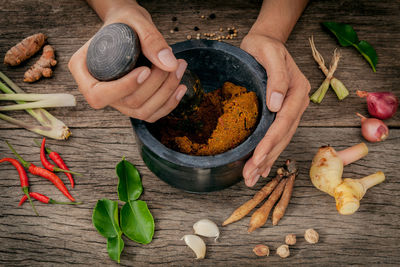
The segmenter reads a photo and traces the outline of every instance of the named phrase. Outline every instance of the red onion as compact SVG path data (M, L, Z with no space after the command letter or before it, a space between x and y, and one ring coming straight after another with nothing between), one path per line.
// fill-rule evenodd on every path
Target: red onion
M383 141L388 137L389 133L389 131L388 127L384 124L384 122L378 119L374 118L367 118L362 115L358 113L357 114L361 119L361 131L363 136L367 141L372 142L376 142Z
M393 93L389 92L375 92L371 93L357 90L357 95L360 97L366 97L367 99L368 111L371 116L384 120L392 117L395 113L399 104L399 100Z

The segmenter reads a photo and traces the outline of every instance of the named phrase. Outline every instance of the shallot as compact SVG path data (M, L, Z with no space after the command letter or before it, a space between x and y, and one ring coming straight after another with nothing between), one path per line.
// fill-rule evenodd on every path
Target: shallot
M366 97L367 101L368 109L369 114L374 117L382 120L390 118L395 114L399 103L397 96L390 92L371 92L361 91L357 90L357 95L360 97Z
M361 119L361 128L362 134L365 139L370 142L376 142L383 141L387 138L389 134L389 130L388 128L383 121L380 120L375 118L367 118L362 115L358 113L357 114Z

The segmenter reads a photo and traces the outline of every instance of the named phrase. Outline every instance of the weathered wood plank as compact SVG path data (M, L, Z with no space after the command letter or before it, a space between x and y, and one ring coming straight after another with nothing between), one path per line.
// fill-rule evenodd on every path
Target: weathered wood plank
M340 48L343 55L336 74L346 85L352 93L345 101L339 102L333 92L329 91L321 105L311 104L301 120L301 126L358 126L359 122L354 112L367 113L365 102L354 95L356 89L371 91L393 91L400 97L400 56L398 52L400 48L400 34L399 5L398 1L312 1L300 19L286 45L302 71L310 81L314 91L323 80L323 75L313 60L307 40L309 36L314 35L317 47L329 63L331 53L339 45L332 36L322 29L319 23L330 20L348 22L357 30L360 38L368 41L376 48L379 58L377 72L373 73L366 61L352 48ZM59 63L56 68L54 77L29 86L20 81L27 67L31 65L39 55L22 66L14 68L8 68L1 64L0 69L29 92L70 92L77 96L78 104L76 108L53 111L71 127L107 127L111 126L130 127L129 123L123 116L113 109L95 110L91 109L79 93L76 85L67 68L69 57L98 30L101 24L95 13L82 1L60 1L44 4L40 1L3 1L0 19L0 55L4 55L9 48L23 38L38 31L42 31L49 35L49 42L55 46ZM261 1L179 1L171 3L170 1L143 1L143 5L149 10L153 17L154 22L170 44L186 40L188 34L195 36L197 32L192 29L197 25L200 29L200 33L218 31L220 27L235 27L239 29L239 35L237 39L226 41L239 47L241 39L250 28L257 15ZM389 126L400 127L400 116L398 112L395 117L387 121ZM201 14L207 16L212 13L216 15L215 19L200 19ZM21 112L12 112L17 117L28 118ZM8 123L0 122L0 128L11 128ZM177 26L180 30L172 34L169 31ZM175 23L170 19L175 15L178 19Z
M400 262L399 244L400 227L399 184L397 177L400 170L398 163L400 130L392 130L390 138L382 144L368 144L371 153L363 159L346 167L344 173L346 177L358 178L382 169L386 174L388 180L367 192L357 213L351 216L342 216L337 213L333 199L313 187L308 177L308 171L311 160L318 147L328 143L339 149L361 141L358 128L350 128L300 128L291 143L279 159L277 164L290 157L299 161L300 173L296 181L292 200L285 216L278 226L272 227L269 220L266 226L250 234L246 233L249 217L221 229L221 239L216 243L207 238L207 258L203 261L194 260L193 254L180 239L185 234L191 233L193 223L200 218L209 218L220 224L238 206L250 198L266 181L259 182L254 189L247 189L243 182L223 191L206 194L190 194L168 186L149 171L140 158L131 129L126 128L86 129L74 129L75 136L65 143L48 140L49 146L55 150L60 151L71 168L83 173L84 177L76 177L77 187L70 192L85 204L76 207L36 204L41 217L35 217L28 204L18 209L16 205L21 195L17 174L10 165L1 163L0 200L3 205L0 215L0 243L4 244L0 250L0 261L3 265L30 263L43 265L70 264L105 266L111 264L106 252L105 239L98 234L91 223L91 212L97 199L105 197L116 200L117 181L114 169L115 164L124 156L138 167L141 174L145 190L141 199L146 200L155 218L156 230L153 242L148 245L140 245L125 239L126 246L122 258L122 264L143 266L149 264L186 266L197 265L232 265L249 264L253 265L274 264L334 265L355 264L395 264ZM22 130L1 130L0 136L9 140L25 159L40 165L38 150L31 140L37 136ZM292 232L299 236L298 242L292 249L292 256L284 260L275 255L275 249L282 243L286 234ZM30 175L33 191L39 191L59 200L66 200L49 182L41 178ZM320 243L313 245L307 244L302 237L304 230L311 227L317 229L321 237ZM271 247L272 255L267 258L258 258L250 251L258 243L265 243ZM0 146L0 156L12 156L3 142ZM65 176L60 176L67 181Z

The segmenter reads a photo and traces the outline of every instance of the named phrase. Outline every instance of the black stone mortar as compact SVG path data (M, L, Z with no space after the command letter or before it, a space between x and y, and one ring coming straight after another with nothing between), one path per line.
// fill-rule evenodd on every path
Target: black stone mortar
M252 134L242 143L236 147L224 153L211 156L194 156L181 153L168 148L161 143L149 132L146 122L131 118L132 125L135 131L137 142L142 159L151 171L162 180L175 187L190 192L209 192L224 189L236 183L242 179L242 171L245 163L265 134L275 118L275 114L267 109L265 101L267 76L262 66L250 55L241 49L223 42L208 40L191 40L172 45L173 52L177 58L185 59L188 63L188 68L198 75L205 91L221 88L224 82L229 81L237 85L244 86L247 90L256 92L260 114L256 128Z

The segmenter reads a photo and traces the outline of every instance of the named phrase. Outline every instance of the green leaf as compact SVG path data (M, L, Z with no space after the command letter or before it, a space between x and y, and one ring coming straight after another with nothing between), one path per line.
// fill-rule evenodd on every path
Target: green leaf
M139 243L146 244L150 243L152 240L154 232L154 221L153 217L148 208L146 202L139 200L134 201L129 201L122 207L120 215L121 223L121 227L124 234L130 239Z
M337 38L339 42L342 46L350 46L359 42L359 40L357 34L351 26L347 24L342 23L330 22L323 22L322 24L332 32Z
M107 249L109 256L111 259L120 263L120 256L124 247L124 243L120 235L119 236L113 237L109 237L107 240Z
M375 50L368 42L364 41L359 41L357 34L351 26L347 24L342 23L328 22L321 23L332 32L337 38L339 42L342 46L354 46L362 55L368 62L371 66L374 72L376 72L376 66L378 62L378 58L377 54Z
M143 189L139 173L133 164L123 158L123 160L118 163L116 167L116 172L119 179L118 186L118 195L120 200L125 202L129 202L129 201L138 199L141 194Z
M119 226L118 213L118 201L112 201L108 199L99 199L93 211L92 220L93 224L99 233L103 236L107 238L117 237L121 235L121 230Z
M369 63L371 66L374 72L376 72L376 66L378 62L378 58L377 54L375 50L368 42L364 41L360 41L358 44L354 45L356 48Z

